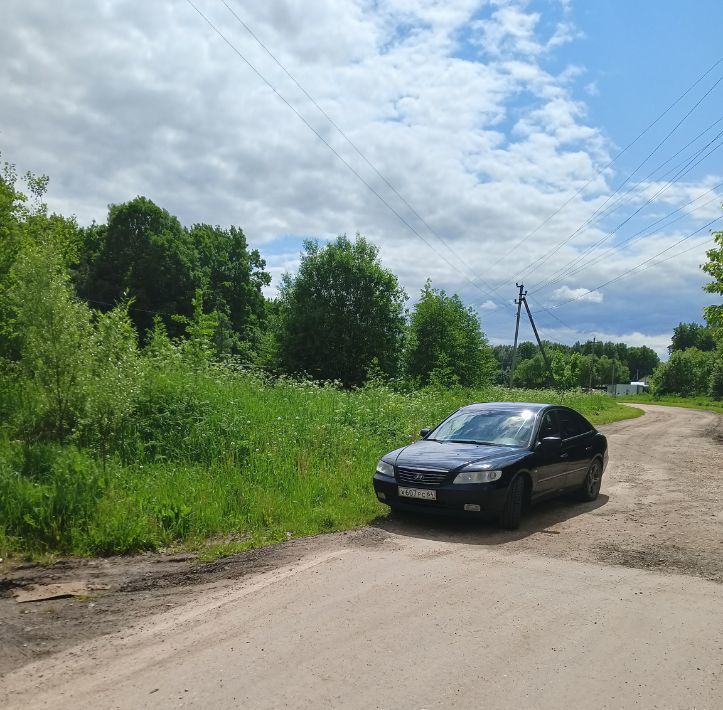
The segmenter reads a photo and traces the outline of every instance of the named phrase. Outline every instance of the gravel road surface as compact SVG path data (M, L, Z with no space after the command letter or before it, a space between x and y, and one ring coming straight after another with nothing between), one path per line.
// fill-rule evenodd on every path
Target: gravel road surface
M0 601L0 633L9 670L0 680L1 708L486 708L676 708L721 710L723 703L723 455L721 416L689 410L641 405L647 416L605 427L612 452L601 495L596 503L549 502L532 511L519 531L509 532L467 521L382 518L374 528L299 541L205 565L165 558L96 565L78 562L54 568L16 570L4 580L7 590L31 581L108 580L110 589L93 599L40 604L19 605L8 595ZM39 637L55 653L39 657Z

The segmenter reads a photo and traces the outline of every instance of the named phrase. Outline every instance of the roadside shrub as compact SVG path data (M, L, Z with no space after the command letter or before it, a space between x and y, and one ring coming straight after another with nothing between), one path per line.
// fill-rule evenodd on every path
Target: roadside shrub
M7 301L12 317L12 336L19 346L19 385L31 395L25 401L33 400L34 410L30 417L26 407L20 406L18 410L24 410L23 432L27 440L38 438L51 438L57 441L65 441L72 432L85 404L85 386L89 373L89 345L91 341L91 310L75 297L67 268L58 254L45 244L32 247L28 246L19 256L10 273Z
M18 450L20 445L11 445L3 451L7 455L0 460L0 518L3 522L5 534L22 540L25 548L30 550L71 552L82 548L82 532L94 517L96 502L105 493L106 481L100 464L72 446L58 446L36 445Z
M242 408L232 408L224 400L223 385L211 375L204 375L182 366L172 370L151 364L147 365L139 393L134 416L128 427L127 457L142 461L185 461L210 464L220 459L230 459L239 467L246 461L248 447L243 433L245 428Z
M710 381L716 354L712 352L703 352L695 348L689 348L685 350L673 352L668 361L658 366L651 377L650 384L652 393L656 395L664 395L671 394L683 396L691 396L709 393Z
M0 544L28 551L104 555L154 549L183 541L193 546L210 537L226 534L248 546L365 524L385 511L371 492L370 478L379 455L417 439L419 428L436 424L460 406L475 401L551 401L573 406L597 422L615 419L621 408L606 394L574 391L446 388L441 386L404 392L378 382L356 390L286 378L268 380L228 366L195 370L171 351L163 355L142 354L136 403L124 433L124 459L112 452L102 459L97 451L66 444L0 441Z
M710 380L710 386L709 393L712 398L718 400L723 400L723 352L719 351L716 354L717 356L713 365Z

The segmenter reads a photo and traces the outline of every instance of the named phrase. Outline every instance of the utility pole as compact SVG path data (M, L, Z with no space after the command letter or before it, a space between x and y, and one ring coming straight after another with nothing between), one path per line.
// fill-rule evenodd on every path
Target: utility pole
M519 295L515 302L517 306L516 323L514 341L512 361L509 378L510 385L512 384L512 380L516 364L518 339L520 319L521 306L526 293L523 294L524 284L516 284L516 286L519 290Z
M530 309L526 299L523 295L521 299L523 301L539 348L549 374L550 381L554 384L554 375L553 377L551 366L539 335Z
M595 352L596 336L594 336L593 339L592 351L590 367L589 378L589 383L588 392L591 392L592 388L592 384L594 365Z

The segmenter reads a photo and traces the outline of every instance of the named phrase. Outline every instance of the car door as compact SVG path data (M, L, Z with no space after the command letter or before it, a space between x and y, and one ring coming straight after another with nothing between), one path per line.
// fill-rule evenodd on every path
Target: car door
M567 476L563 479L565 487L577 487L581 485L587 473L592 457L592 437L594 433L591 427L582 417L572 410L564 408L559 408L557 414L562 440L562 451L561 456L565 463Z
M565 487L568 472L567 457L562 457L562 449L554 455L547 455L538 452L538 462L533 472L535 479L535 495L543 495ZM538 431L537 442L541 442L544 437L560 437L560 430L555 410L549 410L543 414Z

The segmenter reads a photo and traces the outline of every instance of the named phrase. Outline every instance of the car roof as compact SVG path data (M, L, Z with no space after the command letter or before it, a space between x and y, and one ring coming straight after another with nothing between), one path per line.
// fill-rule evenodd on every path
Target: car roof
M537 412L555 405L544 403L514 402L483 402L479 403L474 403L461 407L460 411L483 411L495 410L504 411L526 409Z

